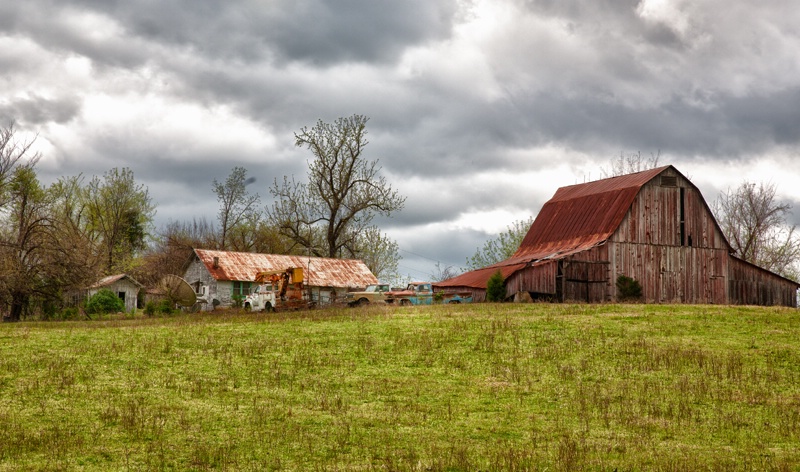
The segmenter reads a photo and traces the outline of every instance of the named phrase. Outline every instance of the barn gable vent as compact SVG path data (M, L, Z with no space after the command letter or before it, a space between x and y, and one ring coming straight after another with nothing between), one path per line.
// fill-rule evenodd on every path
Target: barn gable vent
M675 176L661 176L660 185L663 187L673 187L677 186L677 177Z

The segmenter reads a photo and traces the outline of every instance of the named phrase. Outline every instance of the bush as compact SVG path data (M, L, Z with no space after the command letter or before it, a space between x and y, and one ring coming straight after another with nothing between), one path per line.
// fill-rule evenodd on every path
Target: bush
M146 316L153 316L157 314L172 314L174 310L173 309L171 303L168 299L163 299L157 302L153 301L149 301L146 303L143 311Z
M106 289L101 289L88 300L85 308L87 313L92 314L103 314L120 312L124 311L125 306L123 300L110 290Z
M505 281L502 273L498 270L491 276L487 282L487 288L486 299L490 302L499 302L505 300L506 296L506 292Z
M642 293L642 288L638 281L630 277L623 275L619 275L616 282L616 286L618 291L618 298L622 301L632 301L641 299Z

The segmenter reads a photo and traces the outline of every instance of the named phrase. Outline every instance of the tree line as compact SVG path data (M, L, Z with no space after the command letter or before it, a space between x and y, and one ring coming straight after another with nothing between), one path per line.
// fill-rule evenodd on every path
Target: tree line
M358 114L329 123L320 122L295 134L296 145L310 150L312 155L306 182L276 178L269 189L276 202L262 208L259 194L248 192L248 185L254 181L243 167L234 167L224 181L213 180L210 185L220 204L215 224L203 218L186 221L170 221L161 228L154 228L155 207L146 186L137 183L131 168L113 168L101 176L86 177L82 175L61 178L47 187L37 179L36 166L42 156L32 151L33 141L19 141L13 125L0 129L0 309L5 319L15 321L31 315L53 316L70 303L70 294L77 294L107 274L128 273L146 287L153 287L165 274L180 274L194 248L362 259L377 277L389 277L397 272L398 245L373 223L376 215L389 216L403 208L405 200L381 175L378 161L364 159L367 118Z

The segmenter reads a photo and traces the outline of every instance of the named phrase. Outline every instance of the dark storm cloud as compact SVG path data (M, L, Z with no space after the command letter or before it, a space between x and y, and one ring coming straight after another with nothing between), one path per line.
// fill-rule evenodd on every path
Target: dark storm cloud
M342 61L391 61L409 45L441 38L449 34L456 5L456 1L432 2L421 0L403 2L364 0L279 0L267 2L236 0L222 2L206 0L152 1L104 1L41 2L26 9L7 9L16 19L46 10L57 17L59 11L79 9L108 16L120 24L129 36L145 41L187 49L196 54L215 56L226 60L235 59L248 63L273 57L280 61L306 61L317 64L330 64ZM52 36L62 41L69 41L69 36L58 33L58 27Z
M746 3L637 0L456 0L393 2L386 0L213 1L209 0L34 0L0 3L0 120L15 120L52 145L39 167L52 178L62 175L99 175L113 167L130 167L159 199L159 218L204 216L213 220L216 208L210 182L226 177L234 165L243 165L257 180L253 187L268 205L268 185L285 175L304 180L309 151L294 147L294 133L320 119L327 122L356 113L369 116L367 159L377 159L395 186L408 196L405 210L380 223L404 236L401 246L460 265L489 234L479 229L453 230L452 222L495 209L534 214L558 186L587 175L600 176L599 167L623 152L662 153L664 163L700 164L726 171L756 156L788 159L790 169L800 147L800 41L795 31L799 13L779 2ZM548 170L578 175L556 178Z
M34 95L35 96L15 99L4 105L0 103L0 123L16 122L25 125L38 125L51 122L62 124L67 122L76 116L80 109L80 103L76 98L72 97L61 98L53 100Z

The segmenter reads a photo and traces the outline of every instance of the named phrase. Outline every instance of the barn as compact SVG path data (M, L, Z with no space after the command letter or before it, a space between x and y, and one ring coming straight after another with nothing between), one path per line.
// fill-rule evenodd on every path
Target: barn
M377 279L363 261L358 260L237 252L200 249L195 249L186 265L183 277L194 289L198 298L206 302L204 309L209 310L217 306L232 306L235 297L243 297L250 292L251 287L255 287L255 277L258 272L300 267L304 269L305 285L308 289L312 300L321 305L329 304L343 299L346 292L352 289L363 288L370 284L377 283Z
M560 188L542 208L515 254L505 261L438 283L436 287L443 290L471 290L476 300L485 300L487 279L499 270L506 281L507 295L536 299L597 303L618 301L616 281L620 274L635 279L642 286L642 301L649 303L734 304L797 306L798 283L737 258L697 187L671 165L641 172Z

